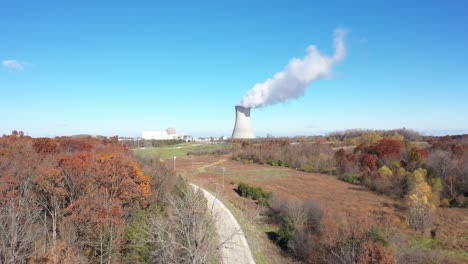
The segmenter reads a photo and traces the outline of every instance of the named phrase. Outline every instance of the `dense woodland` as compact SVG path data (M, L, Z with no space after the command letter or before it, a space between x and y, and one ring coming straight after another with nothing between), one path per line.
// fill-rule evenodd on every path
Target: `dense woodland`
M0 263L189 263L205 263L216 258L211 216L207 213L206 202L201 193L195 192L181 179L156 159L136 160L132 151L118 144L116 138L106 139L84 138L31 138L15 131L10 135L4 135L0 141Z

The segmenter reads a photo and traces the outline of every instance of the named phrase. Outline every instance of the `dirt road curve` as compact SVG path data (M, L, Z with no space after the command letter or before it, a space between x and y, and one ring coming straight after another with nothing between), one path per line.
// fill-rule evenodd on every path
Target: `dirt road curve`
M208 206L212 211L215 221L216 229L222 244L220 251L221 263L228 264L234 263L239 264L253 264L255 263L249 246L245 238L245 236L238 222L226 206L222 202L209 192L193 184L191 184L193 188L202 190L208 203Z

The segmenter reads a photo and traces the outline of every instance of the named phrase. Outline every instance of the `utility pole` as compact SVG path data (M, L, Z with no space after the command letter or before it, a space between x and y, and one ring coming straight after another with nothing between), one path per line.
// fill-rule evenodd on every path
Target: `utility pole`
M224 194L225 184L225 178L224 180L225 176L225 167L222 167L222 173L223 171L222 177L223 175L222 179L223 183L222 181L222 190Z
M174 169L174 173L176 176L176 157L175 155L173 159L174 163L173 165Z

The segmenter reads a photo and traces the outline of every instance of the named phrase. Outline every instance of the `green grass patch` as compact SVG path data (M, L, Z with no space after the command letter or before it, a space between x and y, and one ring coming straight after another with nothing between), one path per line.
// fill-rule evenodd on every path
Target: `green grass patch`
M449 249L444 247L443 243L435 239L424 237L413 237L411 240L411 246L414 248L431 251L435 250L439 251L442 255L447 257L461 259L466 260L464 261L468 260L468 251L467 251L460 249Z
M184 143L175 145L160 147L138 148L133 150L137 156L143 157L152 156L158 156L163 160L167 159L171 159L175 156L176 157L183 156L187 156L187 153L192 152L206 152L219 150L225 147L225 144L213 144L197 142L190 142L188 143Z
M341 179L345 182L358 185L359 184L361 184L361 175L347 175L345 176Z
M437 239L420 237L414 237L411 241L411 243L412 247L422 249L431 250L435 249L439 249L442 245Z

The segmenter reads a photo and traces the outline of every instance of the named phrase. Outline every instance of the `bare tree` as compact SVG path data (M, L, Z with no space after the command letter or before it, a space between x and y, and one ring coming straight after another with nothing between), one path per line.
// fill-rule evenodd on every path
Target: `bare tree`
M11 200L7 203L1 205L0 210L0 263L25 263L30 257L34 255L35 251L34 243L39 236L39 230L35 225L39 218L39 214L40 210L34 206L30 199L26 196L15 200Z
M440 177L450 197L455 197L455 184L457 180L457 161L450 152L441 150L436 150L427 158L426 164L433 168L436 172L438 177Z
M168 215L154 214L150 216L148 228L149 238L146 242L155 245L151 255L151 262L156 263L206 263L215 258L218 246L216 242L216 233L214 229L214 219L209 213L205 199L201 190L196 192L191 188L184 188L179 194L173 195L166 198L168 206L166 213Z

